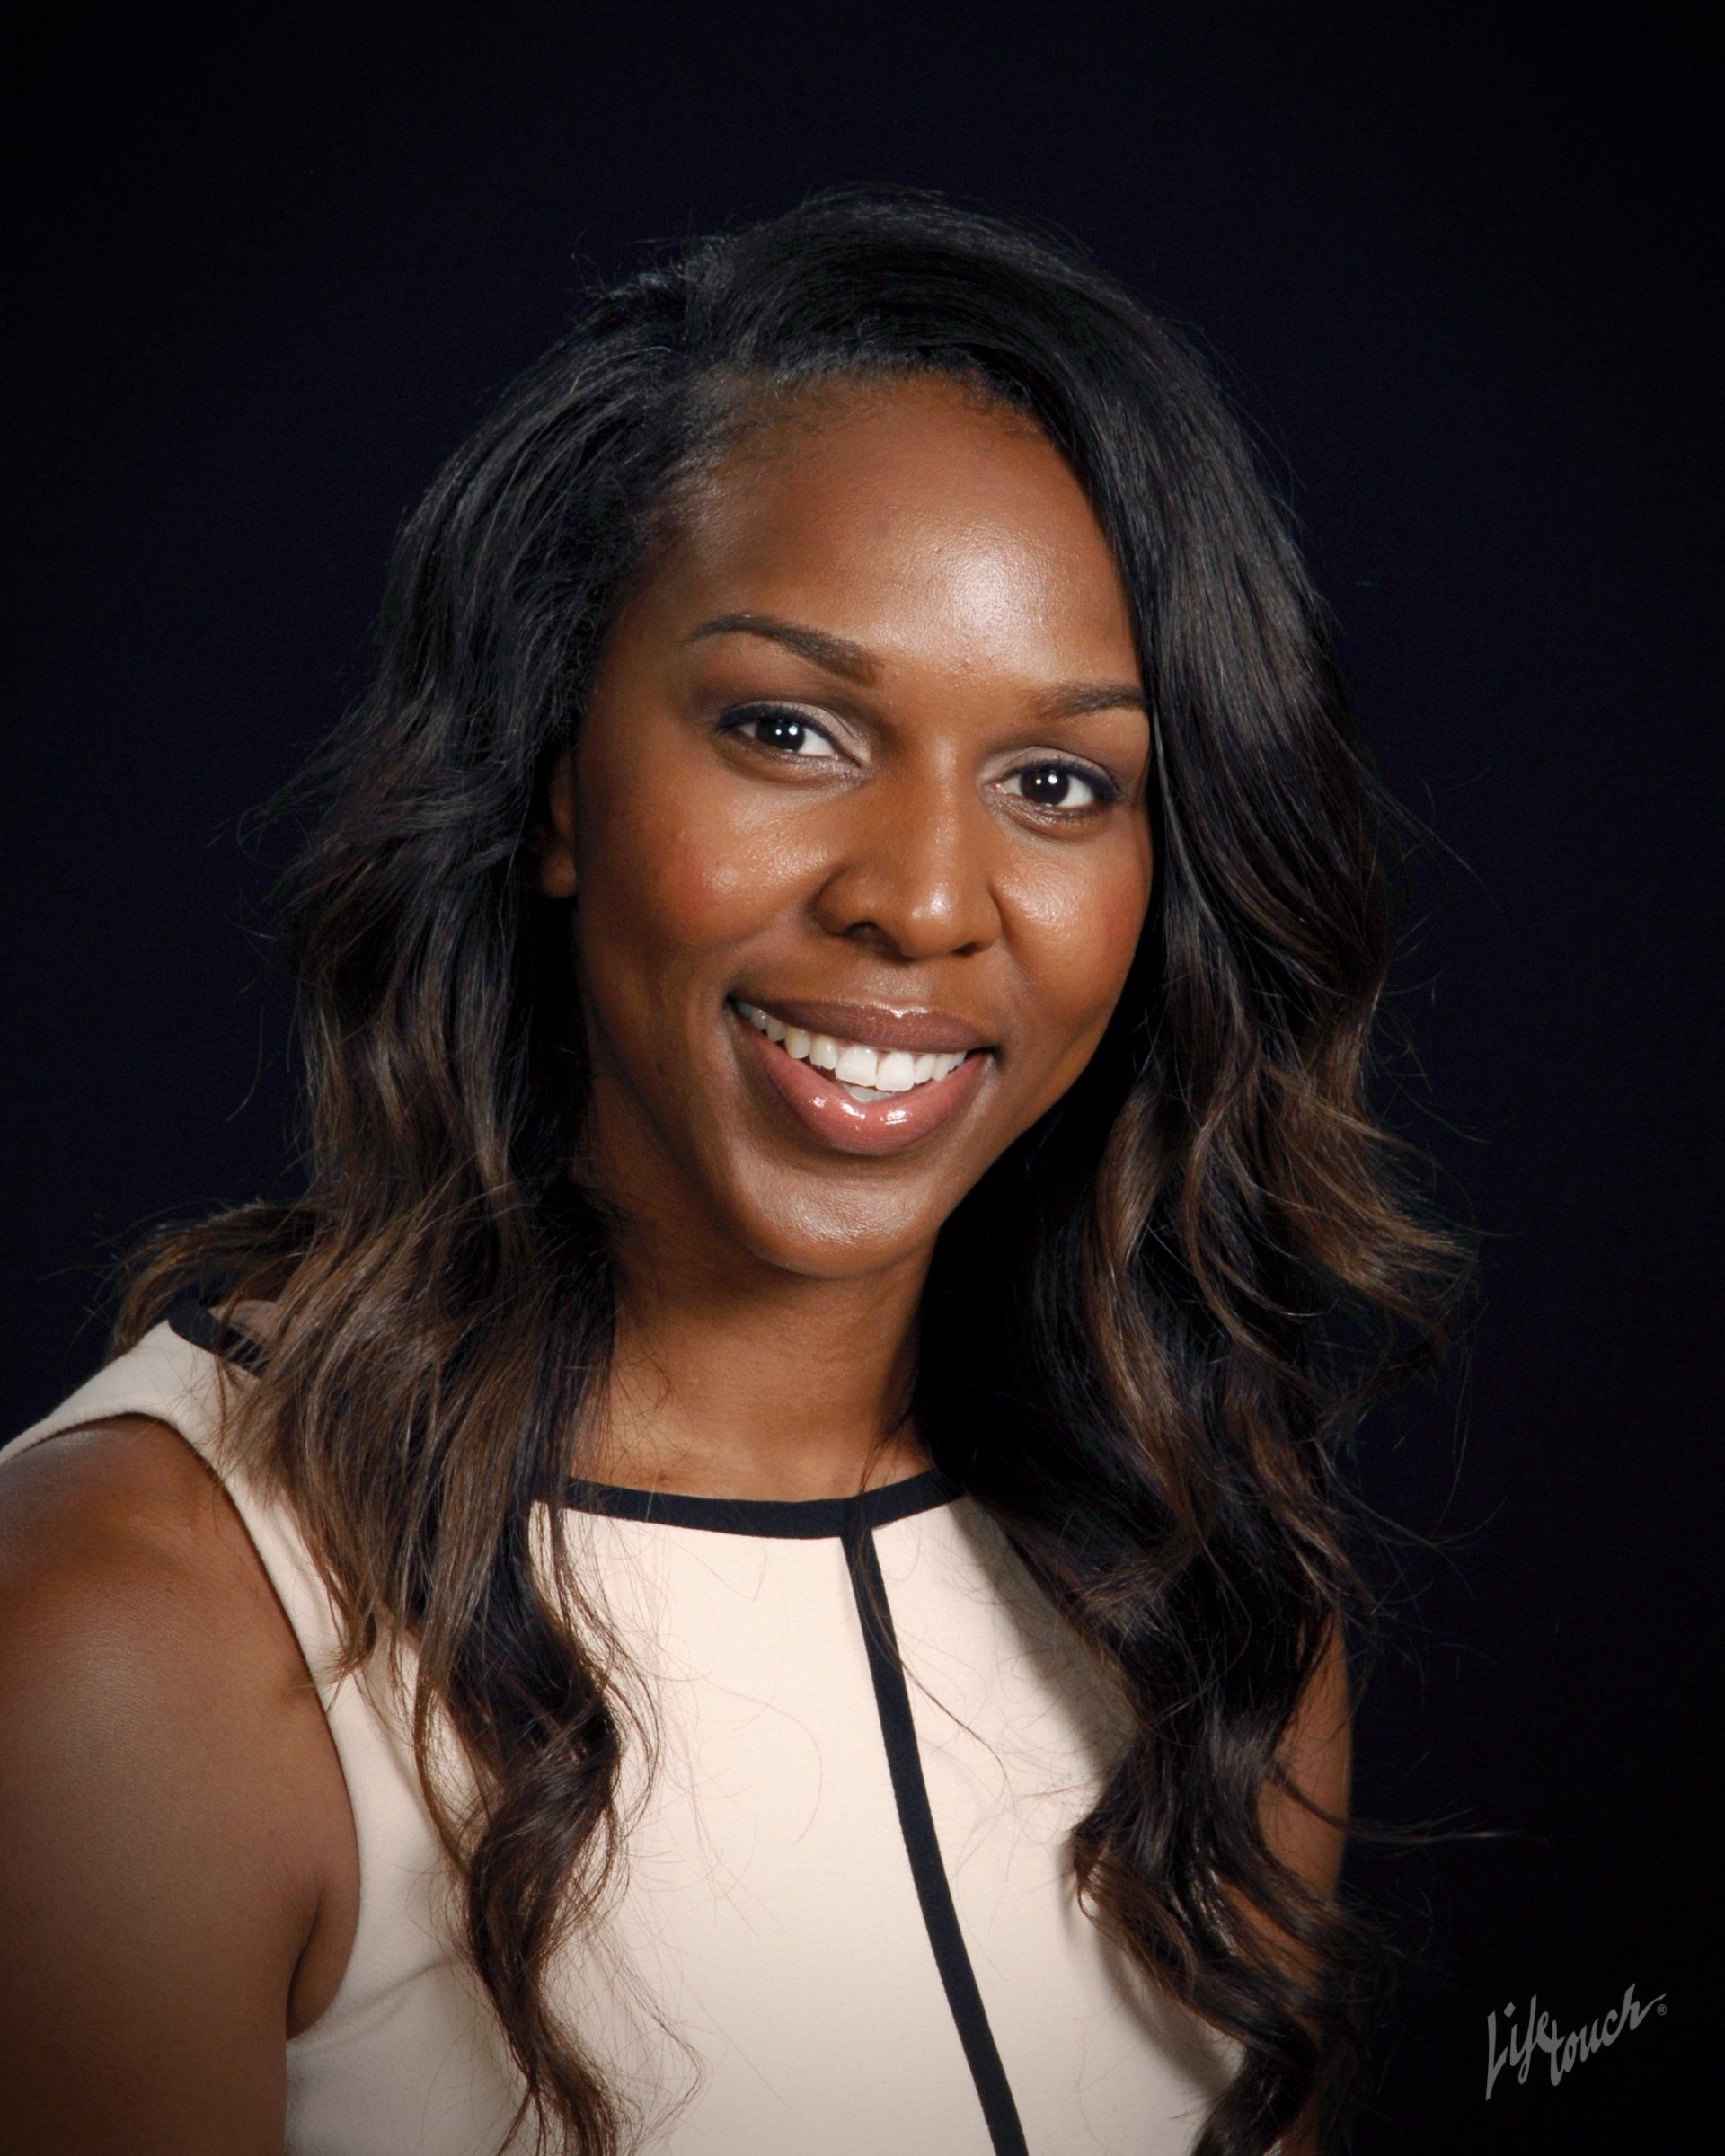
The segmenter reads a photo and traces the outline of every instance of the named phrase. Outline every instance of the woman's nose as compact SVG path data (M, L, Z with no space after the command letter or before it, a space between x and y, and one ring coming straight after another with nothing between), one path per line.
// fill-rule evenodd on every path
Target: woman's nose
M837 862L816 897L815 915L827 932L878 943L898 959L915 960L984 950L996 940L1003 925L992 882L993 825L972 786L955 776L951 782L871 787L851 798Z

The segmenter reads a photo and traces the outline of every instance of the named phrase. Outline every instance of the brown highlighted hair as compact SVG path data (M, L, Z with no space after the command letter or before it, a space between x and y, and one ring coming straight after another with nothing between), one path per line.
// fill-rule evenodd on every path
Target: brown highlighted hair
M116 1352L190 1289L276 1303L276 1334L237 1430L252 1470L293 1506L338 1598L350 1666L413 1647L416 1745L461 1895L463 1943L520 2067L541 2146L620 2156L640 2124L547 1999L551 1961L590 1917L618 1851L617 1773L626 1744L644 1740L553 1504L606 1371L615 1293L605 1208L578 1171L585 1074L568 970L523 868L544 764L574 736L605 632L680 485L711 454L739 398L767 406L812 383L929 371L963 377L1042 427L1084 484L1131 596L1154 729L1156 888L1130 980L1103 1045L1077 1084L987 1175L943 1230L924 1306L916 1412L923 1443L990 1513L1128 1711L1132 1735L1073 1834L1085 1904L1144 1971L1244 2048L1199 2143L1202 2156L1264 2156L1296 2119L1333 2109L1355 2040L1355 1927L1276 1860L1260 1817L1294 1710L1337 1625L1360 1607L1336 1456L1368 1403L1444 1348L1469 1273L1464 1238L1425 1214L1426 1161L1383 1128L1370 1104L1380 1003L1397 930L1401 818L1350 723L1320 604L1235 424L1196 359L1134 300L1066 246L919 194L824 194L781 218L686 247L593 301L447 464L399 536L369 690L315 770L321 817L284 894L285 936L298 984L307 1106L305 1194L157 1234L130 1264ZM473 1766L473 1804L440 1787L430 1754L443 1717Z

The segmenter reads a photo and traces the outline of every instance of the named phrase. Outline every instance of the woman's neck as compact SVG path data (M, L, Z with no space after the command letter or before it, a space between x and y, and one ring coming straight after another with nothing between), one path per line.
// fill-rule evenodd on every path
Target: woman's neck
M793 1277L736 1252L707 1253L652 1239L619 1262L619 1312L608 1388L577 1471L598 1481L703 1496L792 1500L844 1496L867 1487L899 1480L929 1465L907 1419L916 1312L930 1253L877 1274L838 1280Z

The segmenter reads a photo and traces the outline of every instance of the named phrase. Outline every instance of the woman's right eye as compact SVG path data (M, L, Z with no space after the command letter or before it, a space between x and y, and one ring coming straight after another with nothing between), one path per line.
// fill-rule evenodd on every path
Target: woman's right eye
M836 756L837 751L829 736L809 716L792 708L757 705L726 714L721 730L739 733L759 747L777 754L804 759Z

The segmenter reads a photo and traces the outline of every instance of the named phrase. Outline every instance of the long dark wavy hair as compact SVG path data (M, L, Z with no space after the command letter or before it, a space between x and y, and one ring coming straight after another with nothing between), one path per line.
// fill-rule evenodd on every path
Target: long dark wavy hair
M1070 1843L1084 1904L1148 1976L1243 2047L1198 2143L1204 2156L1261 2156L1300 2117L1329 2116L1353 2049L1358 1993L1350 1918L1277 1860L1262 1823L1292 1715L1338 1625L1362 1606L1336 1458L1368 1402L1442 1352L1471 1267L1470 1242L1424 1202L1430 1162L1374 1118L1375 1029L1400 923L1407 827L1350 722L1323 611L1237 425L1193 354L1074 248L926 195L829 191L773 220L682 247L589 302L573 329L507 391L403 526L392 561L370 688L314 769L319 819L283 894L307 1075L305 1195L156 1233L127 1263L115 1353L189 1291L276 1304L271 1353L237 1413L249 1469L293 1507L338 1601L349 1667L413 1650L415 1751L459 1891L462 1940L520 2069L536 2146L610 2156L635 2144L633 2112L549 2001L549 1966L595 1911L618 1852L617 1772L632 1729L617 1663L544 1495L573 1471L607 1366L615 1300L606 1210L579 1174L585 1075L566 946L525 872L544 767L572 738L618 600L674 525L679 490L746 425L817 383L926 372L955 376L1034 420L1071 463L1116 553L1130 598L1154 729L1154 892L1128 985L1101 1048L1073 1091L993 1168L942 1230L921 1315L916 1427L931 1456L985 1507L1122 1704L1131 1732ZM446 1717L473 1769L466 1802L436 1772L436 1731ZM550 1574L530 1546L548 1514Z

